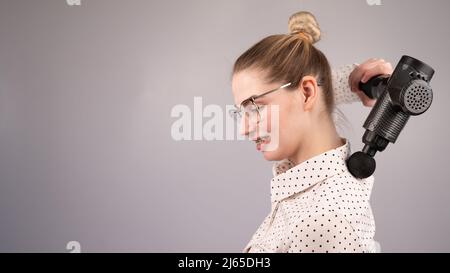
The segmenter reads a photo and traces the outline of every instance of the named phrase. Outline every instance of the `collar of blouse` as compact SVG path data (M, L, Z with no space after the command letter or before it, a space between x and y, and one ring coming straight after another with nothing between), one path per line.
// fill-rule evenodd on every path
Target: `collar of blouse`
M295 166L294 166L293 162L286 159L275 163L272 170L274 176L271 181L271 202L274 203L301 192L313 186L319 182L329 178L337 174L347 171L346 163L345 162L350 154L350 145L347 139L345 139L345 144L335 149L327 151L319 155L313 157Z

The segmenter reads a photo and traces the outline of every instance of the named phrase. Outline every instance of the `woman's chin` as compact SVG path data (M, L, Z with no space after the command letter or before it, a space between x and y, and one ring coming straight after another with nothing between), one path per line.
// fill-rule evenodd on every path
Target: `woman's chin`
M278 161L283 159L281 155L280 154L278 149L274 149L276 150L262 150L262 154L263 154L265 160L270 161Z
M257 150L261 152L265 159L265 160L270 161L279 161L284 159L283 151L280 146L279 142L275 142L269 141L270 142L261 143L258 147L257 145Z

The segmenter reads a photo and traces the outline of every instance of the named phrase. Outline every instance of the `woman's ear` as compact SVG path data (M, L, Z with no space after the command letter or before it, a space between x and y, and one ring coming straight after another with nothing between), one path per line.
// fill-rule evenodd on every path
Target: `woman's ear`
M318 86L315 77L311 76L304 76L300 83L299 88L302 93L302 95L304 99L304 111L308 111L312 110L318 97Z

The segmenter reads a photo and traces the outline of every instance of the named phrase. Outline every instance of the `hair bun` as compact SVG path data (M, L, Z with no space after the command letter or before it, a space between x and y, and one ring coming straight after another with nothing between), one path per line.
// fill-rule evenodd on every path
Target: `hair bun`
M295 33L302 34L306 38L313 44L320 40L321 32L319 26L315 17L312 13L305 11L300 11L290 16L288 23L289 30L290 34L297 34Z

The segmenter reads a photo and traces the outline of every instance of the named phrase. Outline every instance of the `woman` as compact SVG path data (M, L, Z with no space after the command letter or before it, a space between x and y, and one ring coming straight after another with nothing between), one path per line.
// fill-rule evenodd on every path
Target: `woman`
M348 66L335 73L331 71L328 61L324 54L313 45L320 39L320 30L315 18L310 12L299 12L289 18L289 34L273 35L266 37L242 54L236 61L233 68L232 87L235 104L239 106L234 114L242 116L242 133L255 141L257 150L261 151L266 160L277 161L273 168L274 176L271 181L271 211L243 250L245 252L374 252L376 244L374 240L375 225L369 201L370 194L374 178L356 179L347 170L345 162L350 152L349 142L338 135L333 118L335 104L355 101L359 96L365 105L370 106L375 102L367 98L357 87L360 81L364 82L376 75L393 73L391 65L383 60L372 59L359 66ZM274 112L269 109L277 109L276 113L278 118L275 125L272 120ZM277 130L276 145L272 145L275 141L273 132ZM353 92L349 91L349 84Z

